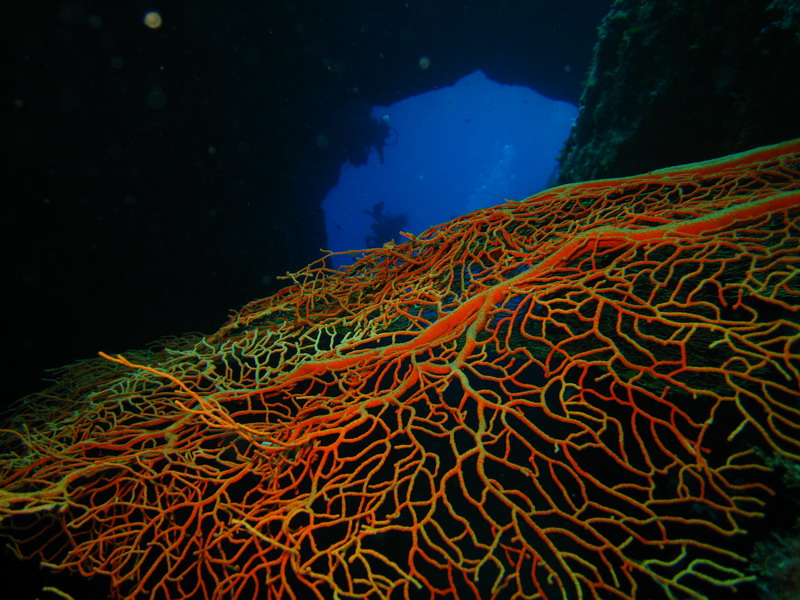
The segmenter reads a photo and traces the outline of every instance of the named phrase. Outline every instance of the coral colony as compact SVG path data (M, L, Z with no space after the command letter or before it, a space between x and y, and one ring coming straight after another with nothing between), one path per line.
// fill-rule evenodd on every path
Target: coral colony
M716 160L631 177L559 186L527 199L471 213L404 241L359 254L355 264L336 272L322 260L291 276L288 288L246 306L215 334L169 340L147 350L79 362L62 370L52 388L18 402L2 429L0 517L13 549L53 568L107 576L113 598L255 598L482 599L696 598L737 588L752 577L744 560L781 480L773 465L800 460L800 140Z

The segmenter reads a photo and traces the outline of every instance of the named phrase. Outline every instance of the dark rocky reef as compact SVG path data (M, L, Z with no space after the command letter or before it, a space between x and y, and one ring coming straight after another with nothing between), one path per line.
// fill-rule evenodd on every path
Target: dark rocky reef
M797 75L800 52L800 4L789 0L745 0L734 2L707 0L684 2L677 0L616 0L601 26L589 76L581 99L580 114L563 154L560 183L630 175L672 165L708 159L800 136L800 79Z

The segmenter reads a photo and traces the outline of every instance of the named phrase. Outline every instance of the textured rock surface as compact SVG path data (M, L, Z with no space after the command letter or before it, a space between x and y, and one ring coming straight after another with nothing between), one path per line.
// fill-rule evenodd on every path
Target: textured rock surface
M728 2L713 0L686 2L670 0L617 0L601 26L593 62L581 102L581 114L565 148L560 181L567 182L629 175L675 164L692 162L800 136L800 82L796 76L800 44L797 3L777 0L769 4L759 0Z

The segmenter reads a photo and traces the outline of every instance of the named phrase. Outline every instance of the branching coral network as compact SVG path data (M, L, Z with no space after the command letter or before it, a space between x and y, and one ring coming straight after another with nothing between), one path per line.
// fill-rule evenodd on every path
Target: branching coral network
M749 578L744 560L779 480L768 465L800 458L800 142L796 141L724 158L626 178L561 186L524 200L474 212L399 243L366 253L342 271L326 269L324 260L290 276L290 285L274 296L248 304L214 335L181 337L151 349L77 363L64 369L52 388L17 403L0 433L0 519L13 550L56 568L107 576L113 598L208 599L573 599L696 598L742 586Z

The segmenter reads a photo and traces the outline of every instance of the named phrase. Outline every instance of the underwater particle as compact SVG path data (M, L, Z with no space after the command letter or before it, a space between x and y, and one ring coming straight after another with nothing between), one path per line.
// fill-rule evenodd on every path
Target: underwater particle
M327 148L330 142L329 137L324 134L319 134L315 140L316 145L321 149Z
M163 21L161 16L158 11L149 11L144 15L143 22L148 28L154 29L158 29L162 25Z
M347 67L343 61L336 59L331 59L325 58L322 62L324 68L329 72L333 73L337 75L342 75L347 71Z
M427 56L421 56L418 61L418 65L420 69L424 71L428 69L431 63L431 59Z

